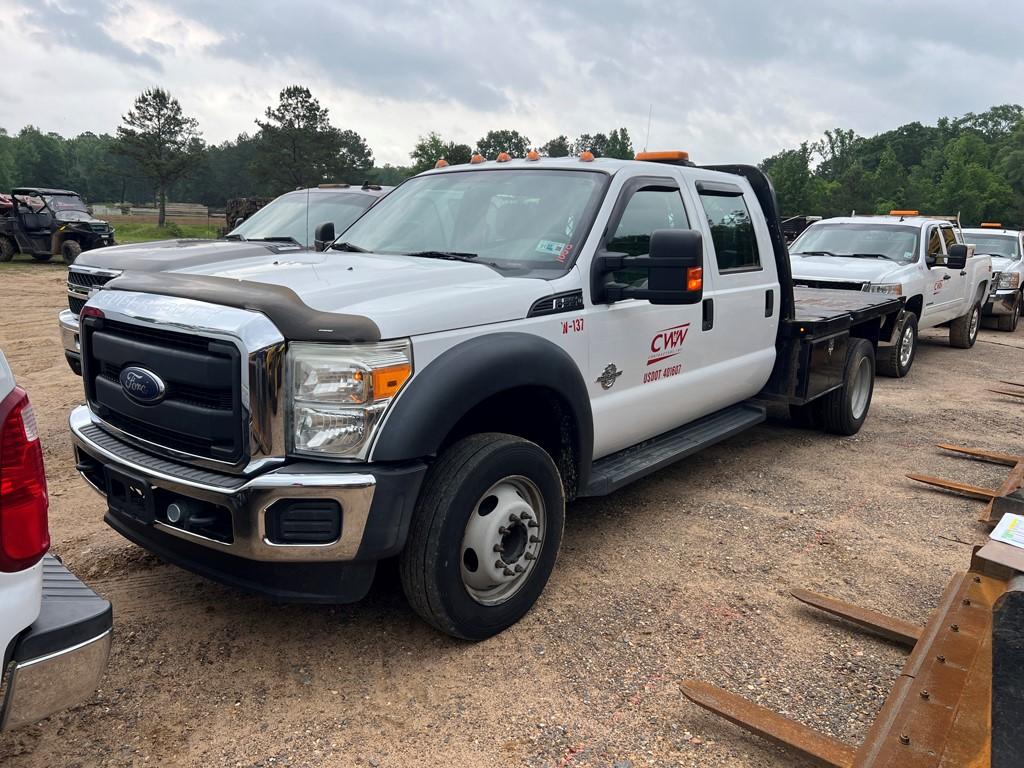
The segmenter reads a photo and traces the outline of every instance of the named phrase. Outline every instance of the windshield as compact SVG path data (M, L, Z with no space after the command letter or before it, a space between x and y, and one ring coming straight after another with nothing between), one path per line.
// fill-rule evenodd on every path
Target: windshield
M277 198L259 210L229 233L227 237L240 237L247 240L274 238L291 238L305 247L312 247L316 227L325 222L333 222L336 233L344 232L377 198L366 194L311 191L308 195L304 190L287 194Z
M340 240L351 247L382 254L453 254L463 258L473 258L498 269L526 270L527 274L542 269L547 277L564 272L588 231L608 176L600 172L541 169L492 169L475 171L458 171L417 177L407 181L353 225Z
M800 235L790 248L790 254L838 256L881 257L903 264L913 263L917 260L920 229L915 226L883 225L867 223L861 224L844 223L830 224L819 223L811 226Z
M1013 259L1019 258L1021 254L1018 245L1019 239L1017 235L984 235L969 233L964 237L971 243L975 244L976 253L1003 257Z
M78 211L85 212L87 209L86 202L76 195L48 195L43 198L51 210L58 214L65 211Z

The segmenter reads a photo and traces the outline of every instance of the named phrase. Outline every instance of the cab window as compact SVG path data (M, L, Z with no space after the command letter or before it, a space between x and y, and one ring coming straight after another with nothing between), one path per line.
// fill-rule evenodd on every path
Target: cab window
M633 194L626 206L614 233L606 245L607 251L635 256L644 256L649 253L651 234L658 229L689 229L688 218L678 189L662 187L641 188ZM625 269L614 273L613 281L641 288L647 279L647 270Z
M748 208L742 195L730 195L710 193L702 191L699 196L707 218L713 241L719 272L723 273L756 270L761 268L755 232Z
M942 239L937 228L933 227L930 231L927 246L927 259L929 265L933 264L936 259L942 256Z
M950 246L957 244L956 243L956 236L952 227L941 227L941 233L945 243L945 250L948 254Z

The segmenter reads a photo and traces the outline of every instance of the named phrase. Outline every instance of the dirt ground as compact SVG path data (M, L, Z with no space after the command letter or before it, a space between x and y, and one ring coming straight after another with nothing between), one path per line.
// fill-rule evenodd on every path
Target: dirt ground
M609 497L571 505L559 563L539 604L521 623L496 638L474 645L449 639L424 626L405 605L393 570L384 570L368 599L357 605L331 608L277 604L215 584L154 559L104 526L102 501L75 475L66 425L67 412L82 400L81 385L62 359L55 317L65 300L62 266L19 262L0 266L0 346L36 406L46 451L53 551L114 605L115 640L103 687L87 703L0 739L0 763L7 768L63 766L755 766L804 765L785 753L688 703L677 682L691 676L721 684L842 739L859 741L906 657L899 648L803 609L787 592L805 586L923 623L951 575L969 562L970 544L984 539L975 501L930 491L903 477L914 470L996 486L1005 469L943 455L933 444L943 440L1012 453L1024 448L1024 403L985 391L998 379L1024 378L1024 329L1012 335L985 329L972 351L950 349L945 331L926 331L910 377L878 380L870 418L859 436L840 439L771 422Z

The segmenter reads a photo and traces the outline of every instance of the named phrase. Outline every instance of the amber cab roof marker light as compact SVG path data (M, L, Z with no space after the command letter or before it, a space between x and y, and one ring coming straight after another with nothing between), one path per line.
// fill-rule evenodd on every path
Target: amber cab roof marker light
M985 228L1002 229L1003 227L1002 223L996 222L982 222L979 226L981 228Z
M501 151L498 155L496 159L497 162L501 163L505 162L509 162L512 158L510 154L505 151Z
M443 168L448 166L449 164L447 160L443 158L439 158L435 164L434 168Z
M479 164L485 162L485 159L482 154L478 153L474 153L471 158L470 161L471 164Z
M531 161L535 161L539 160L541 156L539 152L535 149L530 149L526 155L526 160Z
M592 162L595 158L594 154L590 150L585 150L579 154L579 160L582 162Z
M899 216L903 217L908 216L919 216L920 212L917 210L891 210L889 213L890 216Z
M689 162L689 153L685 151L676 150L674 151L663 151L637 152L634 159L638 161L659 162Z

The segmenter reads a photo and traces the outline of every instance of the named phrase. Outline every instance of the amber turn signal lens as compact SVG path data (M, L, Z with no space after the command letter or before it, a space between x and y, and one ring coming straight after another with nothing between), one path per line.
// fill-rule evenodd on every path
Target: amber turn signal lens
M701 291L703 284L703 269L700 267L691 267L687 269L687 291L692 292Z
M373 395L375 400L387 399L397 394L411 374L411 365L405 364L375 369L373 373Z

